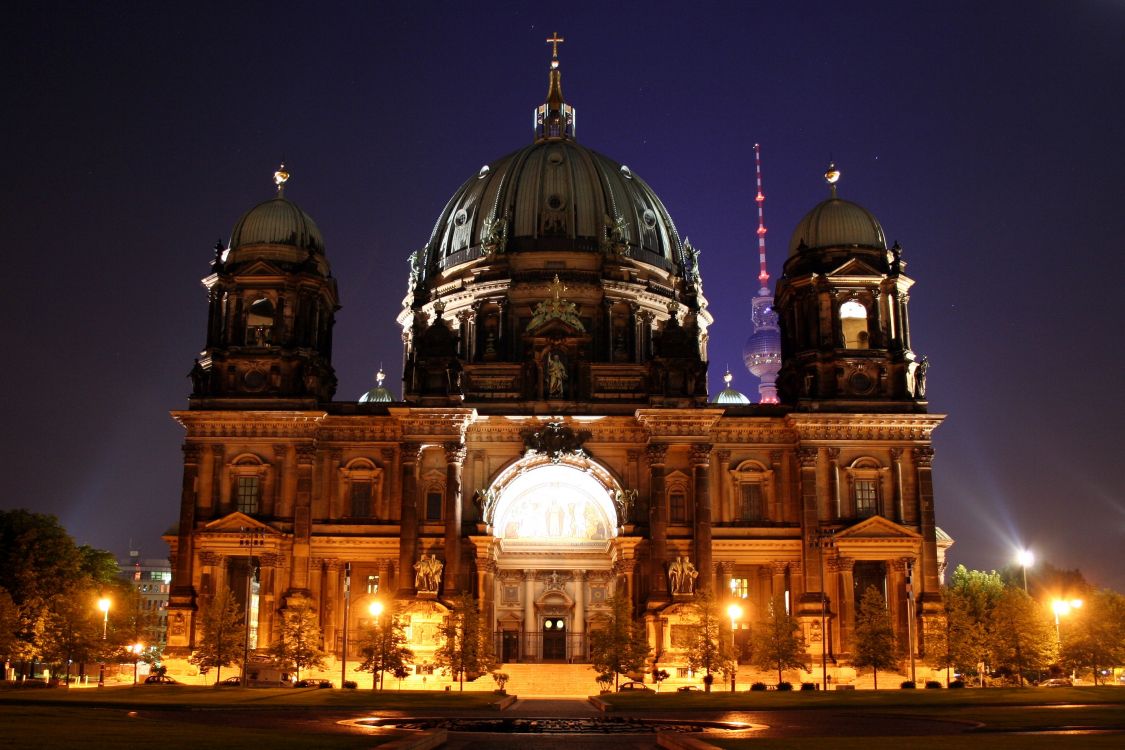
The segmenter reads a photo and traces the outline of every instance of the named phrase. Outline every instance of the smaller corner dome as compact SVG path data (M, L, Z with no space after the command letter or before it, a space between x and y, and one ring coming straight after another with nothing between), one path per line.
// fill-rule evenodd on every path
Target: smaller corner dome
M751 403L747 396L732 387L733 376L728 369L723 378L726 387L716 395L712 403L719 405L747 405Z
M281 195L257 205L242 216L233 228L229 247L232 253L254 245L280 245L321 254L325 253L325 244L321 232L311 217L298 206Z
M879 222L871 212L855 203L834 197L819 203L799 222L790 240L789 249L790 256L796 255L803 244L808 249L857 246L886 250L887 246L883 230Z
M393 394L387 388L380 385L366 392L358 399L358 403L390 403L395 401Z

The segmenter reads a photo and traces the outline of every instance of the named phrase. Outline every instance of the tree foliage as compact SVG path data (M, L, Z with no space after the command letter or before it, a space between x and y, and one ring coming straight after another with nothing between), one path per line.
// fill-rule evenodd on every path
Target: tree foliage
M644 625L634 620L631 602L626 595L618 594L608 600L610 607L609 620L605 628L593 631L590 635L590 648L593 667L600 675L614 675L615 688L619 680L619 675L639 672L644 668L649 652Z
M771 600L765 618L752 628L752 652L754 665L763 670L777 670L779 685L783 680L783 671L787 669L809 669L806 644L799 623L786 608L783 597L777 596Z
M435 652L435 662L446 672L459 681L461 689L466 675L471 680L491 670L495 665L491 634L476 600L469 593L462 593L451 602L453 608L443 621L440 630L443 645Z
M863 594L857 611L855 633L855 653L853 664L858 668L869 668L873 670L875 688L877 689L877 674L880 669L887 670L897 669L899 665L895 652L895 633L891 617L882 593L875 586L869 586Z
M989 622L988 639L991 663L995 669L1012 669L1022 684L1026 670L1041 670L1047 667L1055 654L1055 636L1054 629L1042 605L1029 597L1021 588L1007 587L996 603Z
M318 615L311 601L306 597L292 597L288 606L281 614L280 638L271 647L272 654L284 669L296 669L296 679L300 680L301 669L317 669L325 667L326 653L321 649L322 635L318 621Z
M1098 685L1099 669L1110 668L1125 663L1125 596L1109 590L1094 590L1087 594L1080 609L1071 612L1065 630L1060 623L1061 655L1061 664L1076 670L1090 669L1093 673L1094 684Z
M704 671L707 676L715 672L731 673L735 668L731 642L731 630L729 620L723 616L720 603L707 589L698 593L692 606L695 621L691 626L687 655L688 666L694 671ZM712 682L705 680L705 688L709 693Z
M393 674L406 667L413 658L414 654L406 645L407 639L402 622L396 612L388 612L384 616L377 618L371 627L365 631L360 641L360 651L364 658L362 662L356 667L356 671L369 672L373 674L373 686L377 681L381 686L385 678L385 674L389 672Z
M201 613L200 622L200 631L196 649L189 658L189 662L199 667L201 673L206 674L211 668L216 668L216 682L220 681L222 667L236 663L243 654L245 646L245 629L242 609L229 589L224 588L213 597Z
M980 662L984 660L986 628L984 624L973 617L969 609L970 603L962 591L951 586L945 586L942 593L942 615L938 617L925 619L927 651L938 665L946 668L948 685L950 669L960 674L975 673Z

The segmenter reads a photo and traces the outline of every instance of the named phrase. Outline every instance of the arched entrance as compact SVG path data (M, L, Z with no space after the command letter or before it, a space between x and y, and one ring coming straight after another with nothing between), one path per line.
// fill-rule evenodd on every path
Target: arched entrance
M618 504L622 490L612 475L603 467L582 456L564 456L555 462L544 456L531 456L507 468L496 478L487 494L489 505L485 514L491 539L484 567L491 570L492 609L497 653L504 662L586 662L588 655L587 633L590 615L599 611L613 592L614 566L621 553L618 537L621 521Z

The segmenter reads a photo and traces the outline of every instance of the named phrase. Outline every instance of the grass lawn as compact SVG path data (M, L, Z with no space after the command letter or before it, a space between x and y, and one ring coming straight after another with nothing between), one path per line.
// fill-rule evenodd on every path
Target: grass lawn
M976 706L1030 706L1056 704L1092 704L1125 706L1125 689L1114 687L1076 687L1072 688L1004 688L944 690L878 690L794 692L702 692L680 693L674 692L633 694L621 693L600 695L613 711L638 710L767 710L809 708L861 708L865 709Z
M457 710L488 709L500 699L495 694L479 692L409 691L385 691L302 688L222 688L174 685L142 685L136 686L97 688L12 689L0 691L0 707L11 704L58 704L71 706L102 707L177 708L182 707L260 709L317 709L396 710L413 711L437 709Z
M48 748L80 747L86 750L120 750L124 748L150 747L162 750L195 750L199 748L258 747L273 750L355 750L372 747L395 738L394 734L379 735L282 733L269 730L130 717L128 710L121 708L86 708L54 705L50 706L0 705L0 726L4 726L5 745L11 747Z

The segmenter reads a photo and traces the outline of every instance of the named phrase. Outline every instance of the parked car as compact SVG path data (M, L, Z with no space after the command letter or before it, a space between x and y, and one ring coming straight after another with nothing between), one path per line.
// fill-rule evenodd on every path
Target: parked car
M180 684L178 681L166 675L156 674L145 677L144 684L149 685L171 685Z
M641 692L655 692L647 685L638 681L630 681L621 684L618 689L618 692L634 691Z
M234 676L225 679L218 683L219 686L224 687L240 687L242 683L242 679L241 676Z
M701 691L699 687L695 685L685 685L677 688L677 692L685 692L683 693L692 692L699 692Z
M1069 678L1050 678L1039 683L1039 687L1069 687L1073 686L1072 680Z
M303 679L296 682L295 687L300 688L314 688L325 689L333 687L333 683L326 679L320 679L314 678L312 679Z

